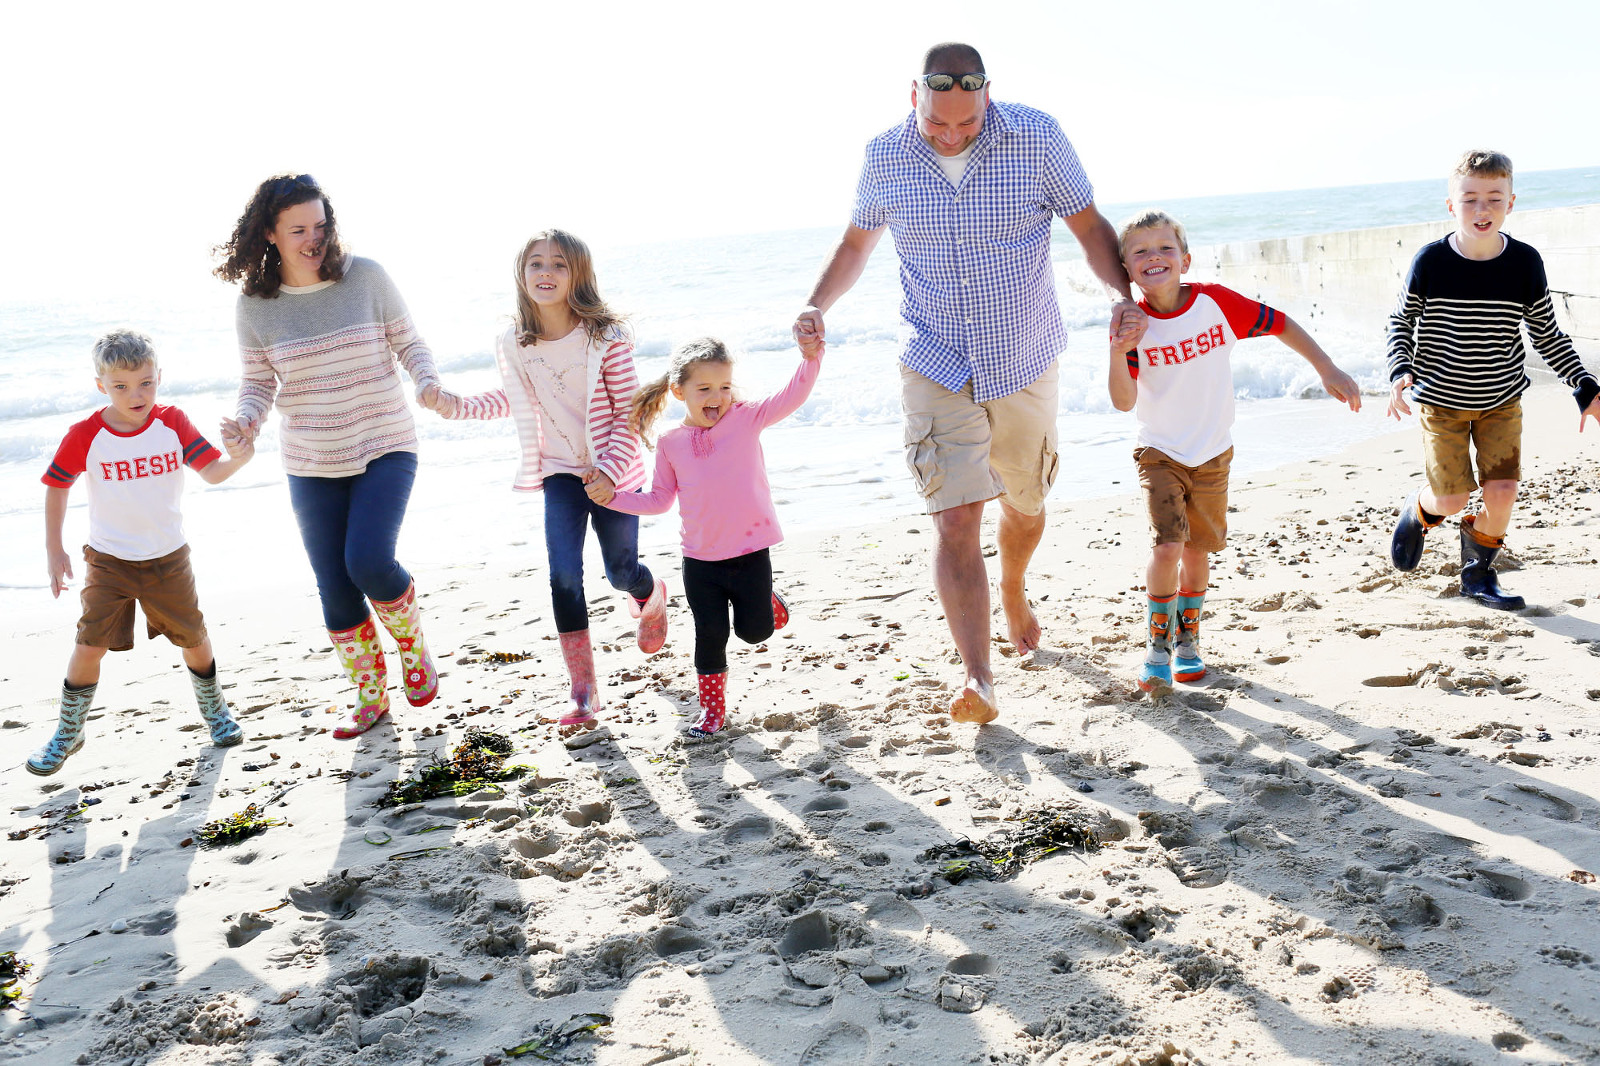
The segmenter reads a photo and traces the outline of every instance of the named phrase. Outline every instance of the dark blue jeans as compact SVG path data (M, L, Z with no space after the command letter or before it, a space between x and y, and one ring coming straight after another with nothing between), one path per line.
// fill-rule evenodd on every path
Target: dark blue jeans
M558 633L576 632L590 628L583 583L583 554L587 526L592 526L600 546L605 573L611 585L641 601L647 599L654 589L655 578L637 556L638 518L603 507L590 501L579 476L557 473L544 479L545 514L544 523L553 607Z
M371 461L364 472L350 477L327 478L290 475L288 481L292 506L318 587L327 629L346 630L359 625L370 616L365 598L388 602L402 596L413 579L395 558L396 543L416 474L418 457L412 452L390 452Z

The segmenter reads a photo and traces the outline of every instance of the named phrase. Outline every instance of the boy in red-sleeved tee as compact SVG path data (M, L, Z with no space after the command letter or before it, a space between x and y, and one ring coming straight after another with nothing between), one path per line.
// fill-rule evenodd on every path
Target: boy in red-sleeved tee
M1135 410L1140 429L1134 455L1145 494L1154 545L1147 571L1147 654L1137 683L1147 691L1169 689L1173 681L1198 681L1206 672L1198 650L1198 628L1209 578L1209 554L1224 548L1234 400L1229 354L1235 340L1275 335L1312 365L1329 394L1359 411L1359 389L1303 329L1283 313L1219 285L1182 283L1190 264L1184 227L1164 212L1149 209L1122 224L1118 241L1128 276L1140 290L1150 325L1135 348L1121 337L1112 337L1108 383L1112 402L1119 411Z
M149 638L161 634L182 649L200 709L216 746L238 745L244 737L219 688L214 657L198 605L180 511L184 465L194 468L209 484L224 481L253 456L253 446L244 440L225 440L229 458L223 460L179 408L155 404L160 375L150 338L135 331L117 331L100 338L93 350L98 389L109 398L109 405L69 429L45 475L47 557L53 595L58 598L73 570L61 539L70 486L85 474L89 493L89 543L83 548L86 568L76 642L63 685L55 736L26 761L27 770L42 777L55 773L83 744L84 723L99 679L101 661L108 650L123 651L133 648L135 602L143 609Z

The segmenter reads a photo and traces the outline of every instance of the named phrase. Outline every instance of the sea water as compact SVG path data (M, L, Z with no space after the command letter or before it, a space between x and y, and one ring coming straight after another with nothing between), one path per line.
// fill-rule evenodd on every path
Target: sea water
M41 475L67 427L100 405L89 363L90 345L105 330L128 324L153 335L161 355L161 402L180 405L206 433L233 410L237 378L233 289L206 275L203 264L189 276L160 279L160 285L114 284L90 271L59 298L0 304L0 589L38 590L46 586ZM808 403L762 438L782 524L792 534L856 525L919 510L903 461L896 361L899 293L895 253L885 240L854 289L827 315L828 348L822 375ZM744 395L758 398L782 386L798 362L789 327L840 229L764 233L594 249L602 293L630 317L638 339L636 361L641 380L661 376L673 344L704 333L721 336L740 354L735 377ZM525 548L531 567L542 561L539 497L509 492L518 450L511 423L446 422L419 410L422 464L401 555L421 566ZM1322 395L1307 364L1275 340L1245 341L1232 355L1238 409L1235 470L1246 472L1331 452L1394 426L1383 418L1383 336L1357 335L1318 323L1315 335L1324 348L1371 393L1359 417ZM431 247L346 233L355 252L377 257L394 277L450 388L463 394L499 385L491 348L512 307L511 266L523 234L452 236L449 271L436 270ZM1134 420L1111 408L1105 389L1107 302L1090 278L1075 240L1057 224L1052 245L1059 299L1071 340L1061 362L1061 472L1053 500L1089 499L1131 489ZM1443 222L1443 179L1378 185L1163 201L1200 245L1433 220ZM223 486L208 487L192 476L184 510L199 570L249 561L262 575L286 566L298 585L310 582L287 502L273 415L252 463ZM1518 175L1519 204L1528 209L1592 202L1600 185L1600 167ZM671 513L644 522L640 537L648 549L676 543L678 519ZM83 542L85 493L77 488L68 518L68 553ZM1106 204L1101 209L1114 220L1145 204ZM207 537L232 547L207 552Z

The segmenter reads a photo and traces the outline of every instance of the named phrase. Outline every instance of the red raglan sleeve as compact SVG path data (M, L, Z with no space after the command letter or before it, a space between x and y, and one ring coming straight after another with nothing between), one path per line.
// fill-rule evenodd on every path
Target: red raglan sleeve
M197 470L202 469L221 457L219 451L204 438L186 415L177 407L167 407L159 415L178 436L183 450L183 463Z
M1279 335L1285 327L1287 320L1282 313L1269 306L1250 299L1224 286L1212 284L1202 284L1197 286L1203 294L1210 296L1223 312L1233 333L1240 339Z
M93 419L73 426L62 440L55 456L41 480L47 486L54 488L69 488L86 469L87 453L97 428Z

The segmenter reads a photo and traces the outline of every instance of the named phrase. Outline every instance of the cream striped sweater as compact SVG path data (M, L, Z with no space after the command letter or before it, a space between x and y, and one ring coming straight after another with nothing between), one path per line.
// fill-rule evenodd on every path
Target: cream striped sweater
M237 307L237 329L243 367L236 417L262 424L274 403L283 417L280 442L286 472L297 476L338 477L360 474L371 460L391 451L418 451L415 426L396 365L403 365L418 392L439 381L430 350L414 327L402 297L380 265L370 259L352 258L342 281L311 292L283 293L274 298L240 296Z

